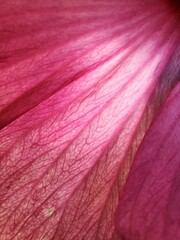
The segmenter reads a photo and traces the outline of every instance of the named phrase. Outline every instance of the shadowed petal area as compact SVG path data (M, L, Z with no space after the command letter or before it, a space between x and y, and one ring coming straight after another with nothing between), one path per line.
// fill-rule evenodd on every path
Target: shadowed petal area
M161 240L176 240L180 239L180 157L180 153L179 149L180 143L180 110L179 106L180 100L180 84L178 84L163 107L161 112L149 129L141 145L131 169L129 175L123 194L122 194L119 207L117 211L117 228L119 233L120 239L137 240L152 240L156 239Z
M46 0L11 0L1 1L0 16L0 160L0 240L106 240L118 238L114 224L114 214L119 202L119 194L126 179L131 162L149 124L174 84L177 82L178 68L176 51L179 43L179 33L177 17L173 13L165 1L134 0L130 1L108 0L56 0L52 1Z

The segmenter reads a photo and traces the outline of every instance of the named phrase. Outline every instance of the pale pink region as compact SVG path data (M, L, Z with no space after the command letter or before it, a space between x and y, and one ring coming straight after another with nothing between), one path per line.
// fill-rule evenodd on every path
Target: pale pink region
M129 175L129 177L123 193L117 213L117 227L120 237L126 239L143 239L152 240L156 239L161 240L176 240L180 239L180 202L179 185L180 181L179 177L180 167L180 153L179 149L180 143L180 126L179 122L180 118L180 110L179 106L180 98L180 84L178 84L168 99L161 112L150 128L142 143Z
M85 213L86 217L85 219L83 215L84 220L79 222L79 216L77 219L73 218L74 225L71 226L71 221L69 221L68 227L75 227L74 231L69 237L80 234L84 235L86 234L85 230L78 232L75 226L77 225L81 228L84 228L84 223L88 224L88 218L94 216L94 218L89 226L90 229L93 224L97 222L97 219L103 210L104 204L103 203L108 195L109 189L113 182L117 172L117 167L125 152L125 151L130 143L131 138L141 115L142 106L139 103L139 108L123 126L124 131L121 126L118 133L116 129L115 136L110 139L112 143L117 141L116 146L107 156L103 157L105 151L101 151L96 157L95 154L96 148L93 154L86 152L87 156L82 156L84 159L78 159L81 157L80 153L72 152L72 151L78 148L73 145L71 151L67 152L67 157L66 162L62 155L61 157L62 164L57 162L54 168L48 169L47 174L42 177L41 182L35 183L35 189L31 189L31 195L25 191L29 191L28 187L31 187L31 181L21 193L13 194L9 200L13 202L6 201L5 206L3 203L5 218L9 217L6 225L11 226L9 210L11 206L15 207L15 203L16 201L18 206L21 198L26 194L26 198L16 210L13 217L13 221L17 222L19 217L20 225L23 224L21 220L23 215L24 220L28 219L26 225L23 230L27 235L31 233L31 223L34 224L33 219L37 222L33 229L36 230L36 236L40 236L43 234L51 233L53 232L57 222L61 216L62 212L67 205L69 196L71 196L78 186L84 184L84 179L93 166L95 166L96 161L101 159L102 157L101 164L105 167L99 167L98 173L95 169L95 177L89 176L90 182L92 195L85 192L82 194L89 197L83 201L80 197L78 201L82 201L85 209L87 204L89 211ZM44 217L44 212L52 212L51 208L55 209L58 215L48 219L46 215ZM83 135L76 144L77 146L81 141L81 145L85 147L87 143L87 138L86 136L83 142ZM72 166L68 165L68 160L71 156L75 159L71 161ZM97 210L94 206L98 207L100 201L102 205L100 209ZM67 217L62 222L70 220L70 216ZM81 216L82 207L79 212L76 213ZM118 142L116 139L119 134L121 132ZM72 203L67 207L72 209ZM76 166L78 167L78 173L82 173L76 175L77 171ZM99 196L95 200L96 192ZM91 159L95 161L92 166ZM81 162L85 165L80 167ZM71 220L73 216L73 211L71 214ZM38 171L35 172L38 178ZM41 221L45 221L44 226ZM50 199L47 199L51 193ZM25 173L24 177L29 174ZM26 179L22 177L22 181ZM95 210L97 215L94 215ZM42 225L42 232L40 229ZM121 154L119 151L121 148ZM112 156L114 159L112 162ZM36 212L32 212L33 209ZM98 130L97 127L94 128ZM106 177L101 177L105 175ZM94 181L93 184L92 177ZM67 232L62 233L66 234Z
M107 236L111 237L114 230L114 224L113 226L114 219L112 213L116 208L118 200L118 191L115 193L110 206L106 210L113 185L117 176L119 167L131 142L132 138L140 117L141 117L141 113L142 105L139 103L138 107L136 112L132 113L130 118L125 121L123 125L117 130L110 140L108 144L97 158L95 163L91 165L90 171L83 177L83 181L79 182L78 188L73 191L69 199L63 212L63 216L58 223L58 229L54 235L54 239L59 239L60 237L63 239L91 239L107 237ZM104 222L104 216L106 220Z

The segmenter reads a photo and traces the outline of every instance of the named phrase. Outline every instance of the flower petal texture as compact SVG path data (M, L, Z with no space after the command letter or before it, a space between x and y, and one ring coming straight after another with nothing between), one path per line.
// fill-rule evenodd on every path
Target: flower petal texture
M161 104L176 83L178 74L177 62L179 39L178 19L170 5L166 1L118 0L31 0L1 1L0 14L0 195L0 240L88 240L119 239L115 225L115 215L122 189L132 161L150 123L158 111Z
M140 239L152 240L154 239L163 240L180 239L180 153L179 149L180 143L180 110L179 106L180 100L180 84L178 84L163 107L161 112L149 129L138 151L136 158L133 163L120 203L117 213L117 226L121 239Z

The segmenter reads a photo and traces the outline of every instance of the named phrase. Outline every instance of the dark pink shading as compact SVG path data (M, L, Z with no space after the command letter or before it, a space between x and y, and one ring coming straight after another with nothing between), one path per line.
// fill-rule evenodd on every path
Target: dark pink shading
M136 240L176 240L180 239L180 148L180 109L179 105L180 101L180 84L178 84L169 97L155 121L151 126L142 142L132 166L123 194L122 194L119 207L117 211L117 228L121 239Z

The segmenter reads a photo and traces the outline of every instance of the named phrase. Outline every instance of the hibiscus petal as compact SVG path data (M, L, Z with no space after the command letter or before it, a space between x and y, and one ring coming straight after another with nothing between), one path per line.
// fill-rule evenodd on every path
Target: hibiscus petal
M179 147L180 145L180 110L179 106L180 98L180 84L178 84L163 107L161 112L148 131L139 149L135 160L130 171L129 177L120 201L120 205L117 212L117 227L119 232L119 236L123 239L134 240L138 239L155 240L153 239L163 240L180 239L180 155Z
M1 63L0 104L0 219L0 237L7 240L12 239L18 240L31 239L37 240L60 239L108 239L115 238L114 231L114 213L118 203L119 192L125 180L129 167L121 175L122 163L126 160L129 165L148 125L143 122L144 129L140 131L138 127L146 111L146 107L158 81L177 46L179 35L177 28L177 20L163 1L155 6L148 1L142 4L140 0L132 1L94 1L90 0L58 1L51 1L33 0L31 1L4 1L1 6L0 13L0 29L1 33L0 46ZM154 113L148 111L148 122L152 119ZM138 136L132 144L137 131ZM117 180L120 172L121 181ZM133 151L129 150L132 145Z

